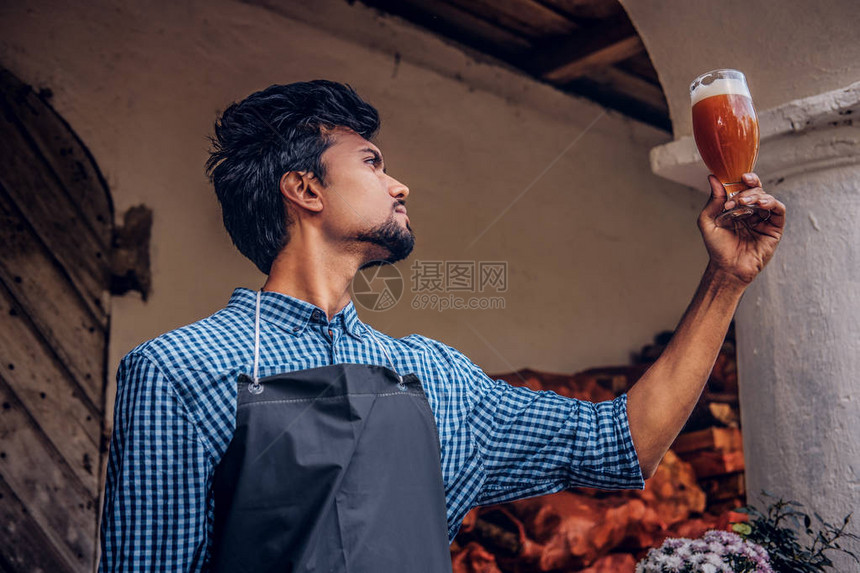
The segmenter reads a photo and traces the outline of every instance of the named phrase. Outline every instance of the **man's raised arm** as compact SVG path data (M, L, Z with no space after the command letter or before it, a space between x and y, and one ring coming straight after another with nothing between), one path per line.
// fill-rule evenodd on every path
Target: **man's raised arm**
M785 206L762 190L759 178L754 174L746 174L743 181L750 187L726 202L726 191L716 178L710 176L711 196L697 221L711 259L695 295L679 324L671 341L661 356L628 392L628 415L630 430L644 477L650 477L689 417L707 381L740 298L746 288L770 260L781 237L785 222ZM724 208L732 208L736 202L761 208L764 218L753 217L755 223L735 229L719 228L714 221Z

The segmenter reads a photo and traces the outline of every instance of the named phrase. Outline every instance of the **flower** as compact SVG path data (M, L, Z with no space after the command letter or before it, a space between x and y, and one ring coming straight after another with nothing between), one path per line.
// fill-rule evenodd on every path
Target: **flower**
M650 549L645 558L636 565L635 573L687 573L691 571L706 573L773 573L767 553L763 548L744 539L735 533L726 531L710 530L699 539L677 538L667 538L660 547Z

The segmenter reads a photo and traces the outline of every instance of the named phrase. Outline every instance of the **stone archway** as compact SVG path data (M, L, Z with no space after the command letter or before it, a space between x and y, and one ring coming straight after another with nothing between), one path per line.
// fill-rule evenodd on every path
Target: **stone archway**
M90 154L67 124L46 102L48 94L37 93L0 67L0 307L0 439L0 570L91 571L96 563L102 467L106 447L105 422L106 354L109 324L110 254L113 226L113 210L108 189Z

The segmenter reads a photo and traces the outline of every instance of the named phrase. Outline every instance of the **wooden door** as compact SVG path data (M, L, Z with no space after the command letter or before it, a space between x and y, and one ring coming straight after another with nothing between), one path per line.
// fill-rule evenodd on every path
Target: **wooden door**
M95 563L102 468L106 442L104 435L106 345L109 322L109 259L113 218L108 190L90 155L66 123L38 95L0 67L0 304L0 551L0 571L92 572Z

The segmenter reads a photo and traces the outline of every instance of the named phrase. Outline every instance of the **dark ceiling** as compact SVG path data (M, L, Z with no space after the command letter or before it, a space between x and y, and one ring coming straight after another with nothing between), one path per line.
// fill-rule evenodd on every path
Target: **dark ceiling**
M667 104L655 70L641 40L618 0L360 0L363 4L409 21L470 50L474 50L512 66L533 77L568 93L584 97L667 132L671 130Z

